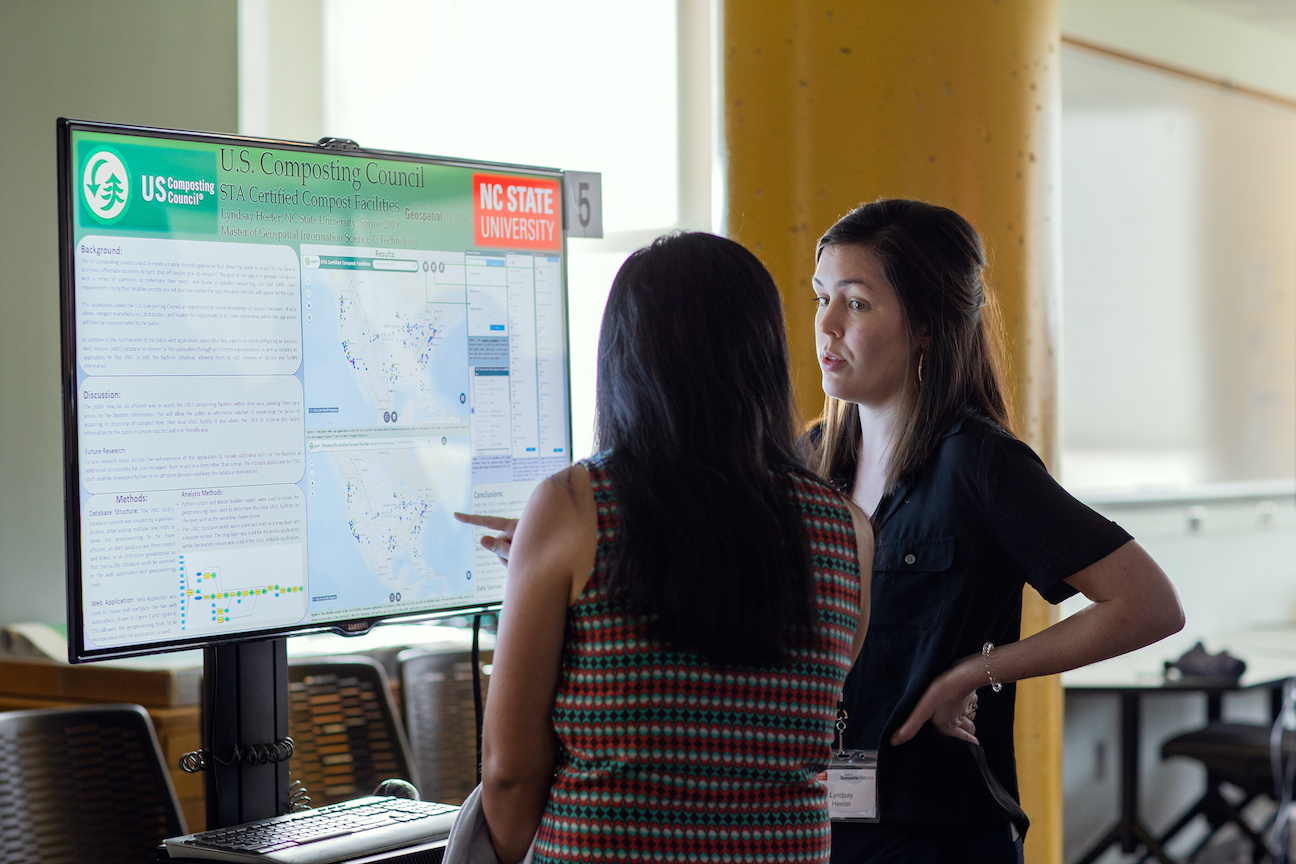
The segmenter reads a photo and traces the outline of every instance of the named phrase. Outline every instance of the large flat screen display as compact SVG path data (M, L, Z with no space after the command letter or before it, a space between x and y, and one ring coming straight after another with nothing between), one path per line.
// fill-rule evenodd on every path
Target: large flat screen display
M384 152L59 121L70 648L74 662L313 629L363 630L377 620L494 605L502 596L504 568L475 542L482 533L451 518L454 511L517 515L537 481L571 462L561 173Z

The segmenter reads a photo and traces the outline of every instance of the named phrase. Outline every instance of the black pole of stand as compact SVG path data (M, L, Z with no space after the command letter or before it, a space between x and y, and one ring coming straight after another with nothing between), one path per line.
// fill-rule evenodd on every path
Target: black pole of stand
M477 783L481 783L482 758L483 709L482 688L482 681L480 657L480 638L481 614L475 614L473 620L471 654L476 750L476 777Z
M286 639L279 638L221 645L205 648L202 709L203 746L213 757L205 774L206 809L208 830L274 817L289 812L288 761L253 764L233 759L234 754L252 746L272 744L288 736L288 697Z

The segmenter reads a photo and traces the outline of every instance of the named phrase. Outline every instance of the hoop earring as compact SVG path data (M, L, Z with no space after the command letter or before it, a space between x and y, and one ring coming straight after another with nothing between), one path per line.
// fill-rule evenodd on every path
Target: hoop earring
M920 357L917 369L917 375L918 383L921 384L922 382L922 369L924 354L920 354Z

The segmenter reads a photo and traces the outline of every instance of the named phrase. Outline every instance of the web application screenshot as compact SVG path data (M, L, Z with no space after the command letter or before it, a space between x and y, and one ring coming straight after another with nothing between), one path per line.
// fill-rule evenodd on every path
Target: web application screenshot
M499 601L505 569L476 542L484 532L453 520L455 510L516 517L538 481L571 462L559 180L556 175L389 158L76 131L72 141L74 309L84 648L155 645L335 621L437 611Z

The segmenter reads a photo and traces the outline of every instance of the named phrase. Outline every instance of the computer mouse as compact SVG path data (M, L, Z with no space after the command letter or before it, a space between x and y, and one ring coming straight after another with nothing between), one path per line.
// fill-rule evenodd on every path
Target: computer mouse
M377 796L388 796L416 800L421 800L419 791L413 784L402 779L393 778L382 781L376 788L373 794Z

